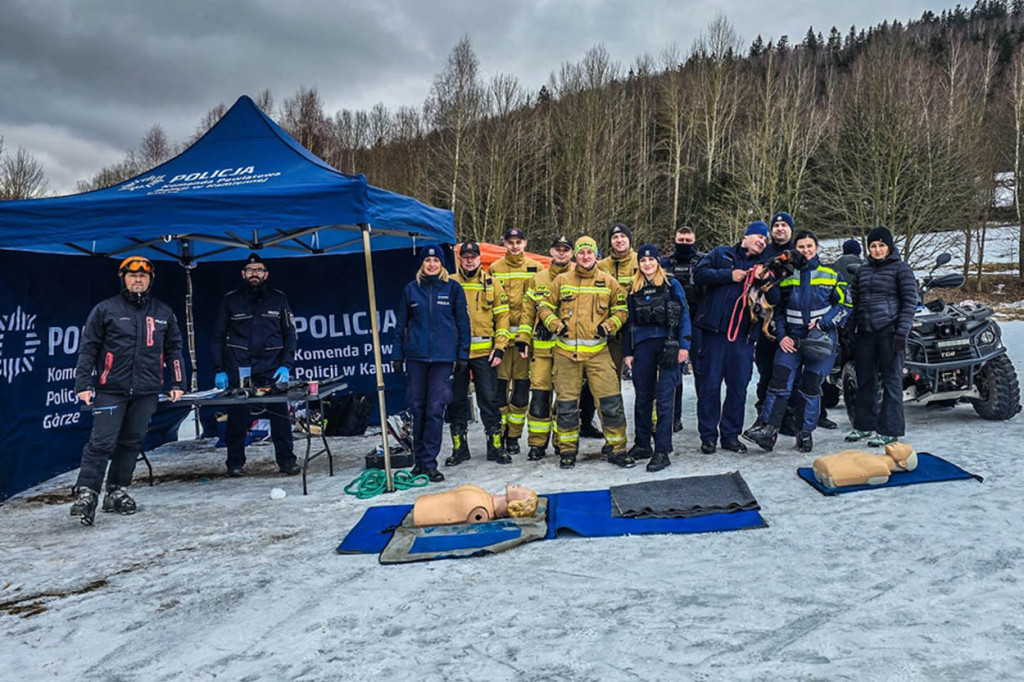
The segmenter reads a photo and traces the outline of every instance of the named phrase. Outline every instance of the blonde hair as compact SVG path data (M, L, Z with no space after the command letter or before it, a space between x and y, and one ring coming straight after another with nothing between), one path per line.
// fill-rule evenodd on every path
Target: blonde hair
M637 293L643 289L647 284L647 279L640 269L638 263L638 268L633 280L631 288L631 293ZM666 281L667 277L659 262L657 268L651 281L655 286L662 286Z
M509 516L513 518L521 518L535 515L538 508L538 497L535 491L529 490L529 497L525 500L517 500L508 502L507 507Z
M438 277L440 282L448 282L450 275L442 263ZM417 272L416 277L417 283L423 286L426 275L423 270L423 264L421 264L419 269Z

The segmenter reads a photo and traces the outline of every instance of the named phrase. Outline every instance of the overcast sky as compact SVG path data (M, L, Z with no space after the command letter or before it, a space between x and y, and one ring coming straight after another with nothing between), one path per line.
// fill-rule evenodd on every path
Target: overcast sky
M527 89L535 92L562 63L579 60L590 47L600 43L625 67L644 52L655 57L674 42L685 52L719 11L733 24L746 47L760 33L766 42L787 33L794 44L801 41L809 25L826 35L834 24L844 36L852 24L862 29L893 17L902 21L957 4L938 0L863 0L835 3L812 0L421 0L195 0L1 0L0 5L0 132L8 152L24 147L43 163L52 192L66 193L103 167L120 160L151 126L160 123L174 144L191 135L204 114L219 103L230 105L239 96L270 88L277 106L303 86L316 86L330 115L341 109L368 109L380 101L392 110L402 105L421 105L450 51L463 34L470 36L484 79L498 72L515 75Z

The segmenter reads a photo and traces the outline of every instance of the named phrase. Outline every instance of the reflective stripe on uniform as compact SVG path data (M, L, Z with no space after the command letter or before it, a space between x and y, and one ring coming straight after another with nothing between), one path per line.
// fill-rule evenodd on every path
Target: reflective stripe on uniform
M608 341L604 338L593 340L575 339L577 340L564 340L560 338L556 340L557 346L564 350L575 353L596 353L604 349Z
M497 273L492 271L491 276L499 280L510 279L532 279L536 273L532 272L519 272Z
M512 424L526 424L526 417L525 413L513 412L509 411L506 416L507 423Z
M553 348L555 344L555 340L550 340L544 341L537 339L533 339L533 348L536 350L548 350Z

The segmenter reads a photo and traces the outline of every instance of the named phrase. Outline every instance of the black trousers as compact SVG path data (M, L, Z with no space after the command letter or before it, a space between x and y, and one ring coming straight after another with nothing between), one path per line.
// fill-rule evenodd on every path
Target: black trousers
M466 370L453 374L452 398L448 408L449 419L453 433L464 433L468 425L468 392L471 373L484 428L487 434L498 432L501 426L497 369L490 366L488 356L469 359Z
M297 462L293 447L293 439L287 401L276 402L251 406L246 405L232 406L226 410L228 416L226 429L227 457L226 464L227 468L242 467L246 462L245 443L249 428L254 419L265 418L269 419L276 460L279 467L289 466Z
M854 428L863 431L874 431L886 436L902 436L906 433L903 406L902 377L905 354L893 352L894 331L890 330L886 332L855 334L854 358L857 381ZM882 395L880 403L877 399L878 385L881 385Z
M107 490L131 485L136 462L150 420L157 407L158 395L128 396L105 393L95 393L93 405L93 425L89 440L83 449L81 467L76 485L100 492L109 461L109 472L107 476Z

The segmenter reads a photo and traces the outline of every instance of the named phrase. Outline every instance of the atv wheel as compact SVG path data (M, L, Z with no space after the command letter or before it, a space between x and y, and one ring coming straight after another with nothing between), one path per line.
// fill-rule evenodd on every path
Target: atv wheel
M855 422L855 399L857 388L857 380L853 361L849 361L843 366L842 375L842 393L848 419L852 426Z
M1021 410L1020 399L1020 389L1017 374L1010 358L1004 354L996 357L985 363L975 378L975 384L981 397L970 401L978 415L987 420L1008 420Z

